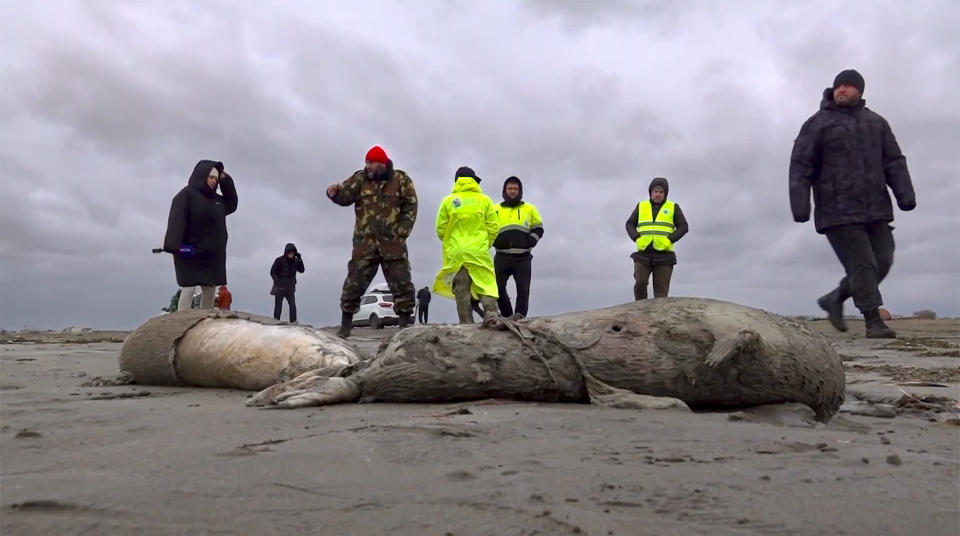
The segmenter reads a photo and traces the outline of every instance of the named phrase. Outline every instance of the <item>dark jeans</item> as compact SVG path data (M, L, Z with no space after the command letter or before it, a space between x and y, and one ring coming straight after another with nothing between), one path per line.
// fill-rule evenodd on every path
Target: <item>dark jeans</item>
M282 300L286 298L289 308L289 322L292 323L296 322L297 317L295 297L295 292L288 290L277 290L275 296L275 300L274 317L276 320L280 320L282 308Z
M659 298L668 296L670 282L674 266L672 265L664 265L652 266L635 259L634 266L634 275L635 279L634 294L635 300L647 299L648 295L647 291L648 283L651 273L653 276L654 298Z
M494 261L499 297L497 301L501 316L510 317L513 313L509 296L507 292L507 280L513 276L516 290L516 312L524 316L528 313L532 257L528 255L496 254Z
M418 307L418 319L419 323L424 324L428 324L428 318L429 304L420 304Z
M887 221L879 221L866 224L851 224L827 228L825 233L838 258L844 267L846 274L834 292L841 302L852 296L855 306L862 312L871 311L879 308L883 303L879 288L879 284L889 272L893 262L895 246L891 227Z

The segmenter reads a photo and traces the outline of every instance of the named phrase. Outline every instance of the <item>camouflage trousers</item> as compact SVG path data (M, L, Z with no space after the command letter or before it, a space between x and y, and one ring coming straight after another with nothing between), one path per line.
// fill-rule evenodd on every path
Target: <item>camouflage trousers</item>
M361 298L376 275L378 268L381 268L394 299L394 308L398 314L404 313L413 314L415 302L415 289L411 279L411 270L409 260L405 258L388 260L378 256L365 258L351 259L348 263L348 273L343 285L341 296L341 308L343 312L355 314L359 311Z
M483 295L479 295L479 300L473 300L471 294L472 280L466 267L461 267L454 277L452 285L460 324L470 324L474 323L472 314L475 309L485 320L489 316L498 312L497 300L491 296ZM478 310L477 301L484 307L482 311Z

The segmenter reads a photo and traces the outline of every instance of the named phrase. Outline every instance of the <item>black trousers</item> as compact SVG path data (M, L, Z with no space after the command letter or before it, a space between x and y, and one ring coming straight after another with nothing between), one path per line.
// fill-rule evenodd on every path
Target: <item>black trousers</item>
M289 322L292 323L296 322L297 314L295 296L295 292L291 290L277 290L275 296L274 319L280 320L282 308L282 300L286 298L289 308Z
M879 284L889 272L893 262L895 246L891 227L887 221L879 221L866 224L849 224L826 229L825 233L835 253L844 267L846 274L833 292L842 301L852 297L855 305L861 312L871 311L879 308L883 303L879 288Z
M513 276L516 290L516 305L515 312L524 316L528 313L532 257L528 255L505 254L497 253L494 259L494 264L498 288L498 306L503 317L510 317L514 313L506 287L508 279Z
M418 322L422 324L428 324L428 318L429 304L419 304L418 307Z

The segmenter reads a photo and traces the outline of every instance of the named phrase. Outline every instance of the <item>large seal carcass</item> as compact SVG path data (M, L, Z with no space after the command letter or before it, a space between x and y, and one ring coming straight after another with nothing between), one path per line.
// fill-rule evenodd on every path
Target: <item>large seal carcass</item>
M768 312L727 302L693 298L669 298L640 301L608 308L526 320L518 323L504 319L502 332L465 325L439 325L406 329L398 333L373 359L347 366L336 375L326 370L312 371L258 393L247 404L264 407L294 407L351 402L432 402L473 400L494 397L521 400L588 402L625 407L658 407L684 405L694 408L728 408L795 401L809 406L821 421L827 421L843 403L845 380L841 361L827 339L800 323Z
M139 384L166 385L184 385L259 390L294 378L308 371L336 373L346 366L360 361L360 357L354 348L335 337L307 326L291 325L269 318L240 312L194 309L155 317L147 321L127 337L119 354L121 377Z

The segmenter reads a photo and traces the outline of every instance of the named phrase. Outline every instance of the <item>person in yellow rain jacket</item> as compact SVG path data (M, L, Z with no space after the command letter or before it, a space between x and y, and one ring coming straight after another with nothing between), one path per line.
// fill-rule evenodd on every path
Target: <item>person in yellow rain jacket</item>
M479 185L480 179L470 167L460 167L455 174L455 184L451 194L444 198L439 208L436 224L436 232L443 245L443 266L437 276L433 288L436 294L455 299L460 323L473 323L471 308L471 298L478 299L484 308L484 327L491 327L499 315L497 303L498 290L493 261L489 251L498 233L499 228L496 207L490 198L483 193Z

